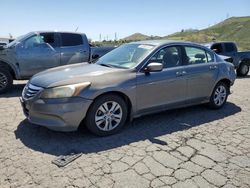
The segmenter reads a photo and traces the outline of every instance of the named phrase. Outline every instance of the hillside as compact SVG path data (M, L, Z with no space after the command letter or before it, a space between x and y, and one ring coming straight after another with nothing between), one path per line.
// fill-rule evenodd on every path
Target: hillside
M149 38L149 36L139 33L135 33L131 35L122 39L123 40L130 41L145 40L148 38Z
M241 50L250 50L250 16L247 17L232 17L221 22L213 26L199 31L189 32L180 32L169 35L165 37L162 38L164 39L179 40L184 40L198 42L203 43L207 42L211 42L214 38L218 41L233 41L237 43Z
M204 43L213 41L214 38L218 41L233 41L237 43L241 50L250 50L250 16L246 17L232 17L221 22L215 25L205 29L201 30L186 30L188 31L179 32L163 37L152 36L148 36L140 33L136 33L127 37L121 40L130 41L146 40L153 39L161 39L180 40L191 41L200 43Z
M129 36L122 39L122 40L129 41L137 41L146 40L155 39L159 39L162 37L156 36L148 36L140 33L137 33L133 34Z

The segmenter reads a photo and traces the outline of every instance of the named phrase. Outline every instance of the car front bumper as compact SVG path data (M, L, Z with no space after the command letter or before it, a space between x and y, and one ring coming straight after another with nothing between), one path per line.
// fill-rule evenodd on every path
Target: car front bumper
M92 100L85 99L80 97L65 98L59 99L36 99L26 100L22 97L20 100L23 110L24 114L31 123L40 125L56 131L61 131L65 132L77 130L81 122L85 117L88 109L92 102Z

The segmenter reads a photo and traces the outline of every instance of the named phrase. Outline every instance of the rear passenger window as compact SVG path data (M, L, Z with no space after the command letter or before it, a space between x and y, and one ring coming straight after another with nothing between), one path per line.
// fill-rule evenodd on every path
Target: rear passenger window
M214 62L214 54L211 52L206 51L207 58L207 62Z
M186 64L190 65L194 64L198 64L212 62L214 61L214 56L212 52L208 52L202 49L193 47L185 47L186 55L185 59L186 63Z
M49 44L54 47L56 46L55 34L53 33L41 33L40 35L44 42Z
M225 43L224 46L225 44L225 48L226 52L232 52L236 51L235 46L233 43Z
M82 36L78 34L64 33L62 33L61 36L62 42L62 46L75 46L82 45L83 43Z

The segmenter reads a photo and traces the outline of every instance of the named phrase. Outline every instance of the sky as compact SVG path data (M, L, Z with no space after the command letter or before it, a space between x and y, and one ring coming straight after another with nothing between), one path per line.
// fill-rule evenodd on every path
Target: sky
M148 35L153 35L164 36L186 29L202 29L215 24L229 17L236 16L250 16L250 0L184 0L180 1L172 0L70 0L0 0L0 6L1 14L0 21L0 37L9 36L9 33L15 37L25 34L31 31L46 30L69 31L74 31L78 28L78 32L86 33L88 37L94 40L99 40L101 34L102 39L114 40L116 32L118 40L134 33L139 32Z

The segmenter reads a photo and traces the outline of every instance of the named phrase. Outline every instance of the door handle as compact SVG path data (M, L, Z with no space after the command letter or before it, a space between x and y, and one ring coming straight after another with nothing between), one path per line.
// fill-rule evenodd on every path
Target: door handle
M176 74L176 76L183 76L184 75L188 73L185 71L177 71Z
M182 72L177 71L176 74L176 76L182 76Z
M184 75L188 73L186 71L182 71L182 75Z
M85 53L87 51L85 50L79 50L80 53Z
M217 69L217 66L215 65L209 67L210 70L214 70Z

